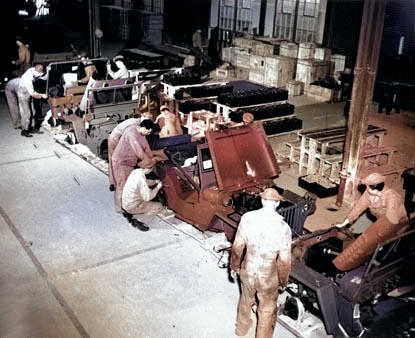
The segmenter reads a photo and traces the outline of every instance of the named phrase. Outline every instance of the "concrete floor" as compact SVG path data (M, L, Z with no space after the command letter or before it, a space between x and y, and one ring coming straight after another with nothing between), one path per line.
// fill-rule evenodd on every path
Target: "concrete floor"
M108 190L108 178L103 172L57 142L49 132L29 138L20 136L20 130L13 130L3 96L0 103L0 280L0 337L95 337L180 338L209 337L228 338L234 336L234 326L239 290L237 284L228 281L227 270L220 268L220 257L212 251L217 236L201 233L189 225L174 219L167 220L157 216L150 224L151 230L145 234L130 226L123 217L114 211L113 193ZM289 338L294 336L278 324L274 337Z
M0 288L0 337L104 337L171 338L234 337L234 324L239 293L238 285L229 281L226 269L221 268L221 257L212 250L214 244L224 240L220 235L200 232L193 227L168 214L155 217L150 224L151 230L145 234L131 227L122 216L114 212L113 193L108 190L108 180L104 171L57 142L49 130L30 139L20 136L20 130L13 130L5 101L1 96L0 107ZM304 129L343 124L343 103L335 104L318 103L303 96L291 100L296 106L296 113L304 122ZM333 198L317 200L317 213L307 218L306 225L310 228L323 228L343 219L351 207L345 204L339 211L330 213L327 209L333 202ZM390 135L391 139L401 139L401 126L408 128L409 136L396 144L415 146L414 131L406 122L404 114L389 116L376 114L375 118L389 125L397 125L397 134ZM285 170L275 182L280 186L301 194L305 191L297 186L297 172L293 167ZM296 337L277 323L274 337L285 338ZM278 138L273 138L270 143L279 143ZM368 222L362 218L361 222L364 226Z

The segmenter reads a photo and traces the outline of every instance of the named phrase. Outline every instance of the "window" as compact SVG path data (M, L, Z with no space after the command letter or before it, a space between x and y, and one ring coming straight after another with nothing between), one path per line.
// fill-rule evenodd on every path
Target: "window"
M313 42L316 35L316 31L318 12L319 12L320 0L277 0L275 15L274 34L273 34L275 38L297 42Z
M295 10L295 1L291 0L281 0L283 1L282 12L285 14L294 14Z
M307 16L314 17L316 13L316 0L305 0L304 9L304 16Z
M250 9L251 7L251 0L243 0L242 3L242 8Z

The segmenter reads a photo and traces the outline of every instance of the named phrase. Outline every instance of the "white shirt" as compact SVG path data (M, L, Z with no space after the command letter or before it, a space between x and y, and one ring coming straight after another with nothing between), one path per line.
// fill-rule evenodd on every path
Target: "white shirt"
M107 66L107 71L108 73L113 79L128 78L129 75L128 70L124 63L120 60L118 60L114 62L118 68L119 69L115 72L113 72L110 65Z
M19 86L22 88L26 89L29 93L31 96L34 92L33 81L38 78L43 78L41 79L45 78L41 76L44 74L37 71L36 71L35 67L31 67L23 74L20 80Z
M161 187L156 186L153 190L148 186L145 175L144 170L140 168L133 170L130 174L127 180L123 189L122 196L122 205L125 210L130 210L135 209L137 205L141 204L141 203L150 201L154 199Z

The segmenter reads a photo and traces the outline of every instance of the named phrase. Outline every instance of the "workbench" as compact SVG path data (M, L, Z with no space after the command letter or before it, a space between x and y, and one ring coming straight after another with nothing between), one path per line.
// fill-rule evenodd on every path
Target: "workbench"
M343 151L346 133L346 127L332 127L328 128L316 129L298 132L297 140L285 143L289 151L285 156L293 163L297 163L299 167L299 175L303 175L305 170L307 175L316 174L327 177L338 182L343 158ZM369 124L366 134L365 145L360 156L361 157L363 166L369 162L380 164L380 158L383 154L387 157L386 164L391 163L392 155L395 150L393 147L384 147L383 142L386 129Z

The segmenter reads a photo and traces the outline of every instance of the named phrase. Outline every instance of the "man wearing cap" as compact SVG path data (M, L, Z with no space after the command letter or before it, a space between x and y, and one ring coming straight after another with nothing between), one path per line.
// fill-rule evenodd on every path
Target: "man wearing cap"
M115 185L115 206L116 212L124 214L125 217L130 216L122 207L122 194L124 187L129 175L137 166L143 168L151 168L155 165L156 161L153 157L153 155L146 137L153 132L158 130L158 126L148 119L144 119L139 125L133 124L125 129L113 153L110 165L112 166L112 172Z
M385 177L376 172L369 175L362 180L362 184L366 185L366 189L362 195L353 207L344 221L336 226L340 228L350 226L364 211L369 210L372 215L376 217L376 221L367 229L353 242L344 249L333 261L334 265L341 271L347 271L357 267L364 263L372 254L378 244L383 242L394 235L405 230L409 224L407 215L402 197L394 190L385 185Z
M107 73L112 77L110 78L115 79L128 78L129 76L128 70L124 63L124 57L121 55L116 55L112 60L112 62L108 62L106 66L107 70Z
M160 108L160 113L157 117L155 121L160 127L160 132L159 134L160 138L170 137L183 134L183 132L179 118L169 110L168 106L162 105Z
M157 179L151 179L147 176L152 172L152 168L137 168L131 172L125 184L122 195L122 207L127 213L132 215L130 222L133 226L143 231L148 231L149 227L145 223L138 219L139 215L144 215L152 217L160 211L163 207L162 203L153 200L163 186L161 181Z
M17 90L18 101L21 118L21 126L22 128L21 135L27 137L32 137L31 133L31 125L33 117L32 110L32 99L46 99L47 95L44 93L40 93L35 90L34 85L34 81L41 79L45 80L44 68L42 63L36 62L33 67L29 68L23 75L20 79Z
M261 195L262 207L261 209L248 212L243 215L239 224L232 247L230 267L232 277L239 273L241 285L241 294L238 305L237 311L236 328L235 332L237 336L243 336L247 334L252 325L252 320L251 316L254 304L257 308L257 317L256 338L272 338L276 322L276 310L279 287L286 287L291 269L291 230L288 224L284 221L283 217L275 211L283 197L273 188L267 188Z

